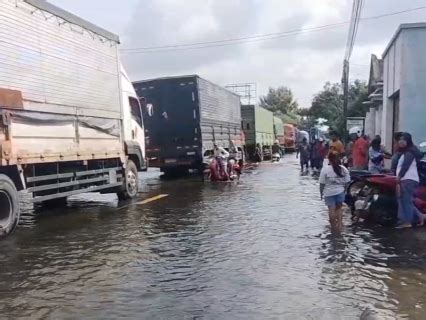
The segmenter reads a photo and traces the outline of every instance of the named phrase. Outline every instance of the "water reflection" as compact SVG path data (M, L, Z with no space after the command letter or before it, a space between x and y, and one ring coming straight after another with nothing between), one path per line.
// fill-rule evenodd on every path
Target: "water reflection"
M143 177L143 198L161 194L170 194L168 198L142 205L137 203L119 204L115 197L94 195L73 198L65 210L37 211L25 205L24 221L16 234L0 243L0 313L7 318L29 318L34 319L57 318L112 319L123 317L153 319L211 318L278 319L393 319L399 316L423 320L425 269L425 233L421 230L398 231L351 226L349 219L344 222L348 225L340 236L332 235L328 226L327 210L319 199L317 181L309 176L300 176L297 162L292 158L277 165L265 164L244 176L240 183L203 183L197 179L160 181L156 172Z

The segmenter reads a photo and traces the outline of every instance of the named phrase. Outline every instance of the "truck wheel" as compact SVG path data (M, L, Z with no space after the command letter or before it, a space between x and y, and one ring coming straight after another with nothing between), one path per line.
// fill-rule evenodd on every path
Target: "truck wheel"
M135 164L132 160L128 160L126 167L124 180L124 184L120 191L120 192L117 193L118 198L123 201L131 199L137 196L138 192L138 188L139 182L138 172L137 168Z
M8 235L13 232L17 225L19 220L20 214L19 202L18 197L18 193L14 184L7 176L0 174L0 238L4 237Z

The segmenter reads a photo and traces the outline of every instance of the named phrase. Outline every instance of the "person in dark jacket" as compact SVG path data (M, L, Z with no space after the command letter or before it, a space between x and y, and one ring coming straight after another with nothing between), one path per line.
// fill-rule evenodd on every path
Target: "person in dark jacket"
M419 176L417 166L418 162L420 161L422 156L419 150L414 145L410 134L405 132L401 134L399 141L399 150L401 154L398 161L396 173L399 184L397 189L398 201L398 216L401 222L399 228L404 228L411 227L416 221L417 215L413 201L415 191L419 184Z
M391 158L391 172L396 175L396 172L398 164L399 159L401 155L400 151L399 150L399 141L403 133L401 132L397 132L394 134L393 149L393 154Z
M255 162L262 162L263 160L263 155L262 148L259 143L257 143L255 148L255 152L254 153L253 158Z
M309 169L309 164L311 151L309 150L311 149L309 144L308 143L307 138L303 138L301 145L299 147L300 159L301 171L304 172L304 168L306 167L306 171L310 170Z

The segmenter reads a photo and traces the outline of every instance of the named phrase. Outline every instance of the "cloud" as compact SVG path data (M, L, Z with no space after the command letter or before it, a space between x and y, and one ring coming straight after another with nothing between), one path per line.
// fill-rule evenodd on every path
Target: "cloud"
M210 41L250 36L318 26L348 21L351 15L352 0L147 0L129 0L122 2L95 0L85 1L51 0L56 3L112 31L121 32L122 48L136 48ZM277 39L204 49L122 55L125 65L132 79L137 80L163 76L195 73L221 85L242 82L253 82L258 84L259 95L266 93L269 86L285 85L291 88L303 106L308 106L313 95L322 88L326 81L340 81L348 26L278 38ZM426 10L361 22L352 58L351 78L367 78L371 53L381 55L400 23L424 21ZM364 2L363 17L369 17L426 5L424 0L376 0Z
M144 0L139 3L128 29L125 40L125 45L132 48L182 44L198 42L242 36L256 32L257 22L255 0L200 1L196 0L187 0L183 6L182 1L164 0ZM138 54L125 54L124 58L131 74L139 78L146 76L173 75L180 73L196 73L199 67L231 59L235 59L244 54L243 46L224 47L194 50L187 50L168 52L154 52ZM140 12L144 13L141 17Z

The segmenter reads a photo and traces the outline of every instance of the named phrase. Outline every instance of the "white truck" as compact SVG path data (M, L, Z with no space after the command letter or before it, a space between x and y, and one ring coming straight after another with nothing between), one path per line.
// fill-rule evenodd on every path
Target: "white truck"
M0 228L0 237L12 233L19 220L19 191L25 190L33 195L34 203L62 202L72 195L88 192L117 193L120 200L136 197L138 190L138 171L146 170L144 129L140 103L132 85L120 62L118 51L119 37L53 5L44 0L0 0Z

